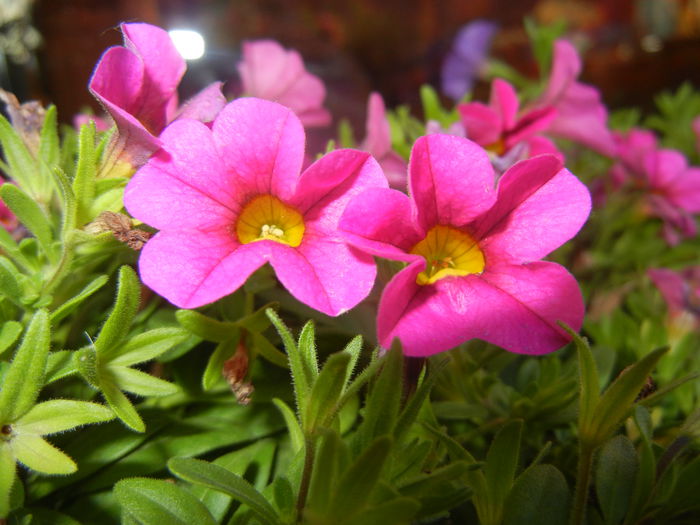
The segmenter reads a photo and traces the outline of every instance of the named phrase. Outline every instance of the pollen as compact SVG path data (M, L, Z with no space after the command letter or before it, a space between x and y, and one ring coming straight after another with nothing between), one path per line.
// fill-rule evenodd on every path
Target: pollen
M254 198L246 204L238 218L235 229L239 241L243 244L265 240L277 242L295 247L300 245L305 231L303 216L297 210L271 195L262 195Z
M426 261L426 269L417 276L416 282L421 285L431 284L441 279L452 276L463 276L471 274L479 274L483 272L485 264L484 256L476 241L466 232L451 226L439 225L434 227L429 231L424 239L419 242L411 249L410 253L422 256Z

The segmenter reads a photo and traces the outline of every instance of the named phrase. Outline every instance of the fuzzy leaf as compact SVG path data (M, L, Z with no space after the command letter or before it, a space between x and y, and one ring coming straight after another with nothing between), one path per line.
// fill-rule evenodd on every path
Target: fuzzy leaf
M141 524L196 525L216 525L215 521L204 505L188 491L174 484L161 480L138 478L120 480L114 487L114 494L117 500L135 522Z
M249 507L254 514L264 523L272 525L279 522L275 509L257 490L241 477L220 466L200 460L188 458L172 458L168 463L168 468L177 476L192 483L197 483L228 494Z
M126 424L130 428L138 432L145 432L145 424L132 404L111 379L104 380L100 379L100 388L107 402L118 418Z
M32 407L44 382L44 376L49 349L50 341L49 321L46 311L40 309L31 320L23 340L15 356L5 377L0 396L0 423L11 423L15 421Z
M60 238L67 239L70 234L76 227L77 213L77 206L71 185L67 176L60 167L54 167L50 173L53 178L55 184L59 190L63 208L62 217L62 225L60 234Z
M77 467L71 458L37 435L31 434L24 434L22 435L16 435L12 440L11 446L17 460L29 468L47 474L70 474L76 471Z
M328 512L328 506L331 501L338 482L339 458L343 444L338 433L329 429L323 429L321 439L316 441L318 445L315 455L306 507L308 511L314 515L325 516Z
M112 356L118 353L118 345L126 336L138 308L140 296L139 281L134 271L129 266L122 266L119 271L118 291L114 307L94 344L101 359L109 360Z
M307 434L311 434L320 426L329 426L344 386L342 382L347 375L347 370L350 363L350 353L338 352L328 358L322 370L318 375L312 389L306 411L302 416L303 427Z
M78 142L78 163L73 181L72 188L76 199L77 209L77 223L81 225L85 223L91 219L90 212L90 206L94 200L95 192L96 165L95 144L95 127L93 121L88 124L81 127Z
M636 451L633 445L626 436L618 435L606 443L602 448L598 456L595 480L596 491L604 519L606 524L617 524L621 522L627 513L632 495L639 465Z
M100 289L108 282L108 275L100 275L83 288L78 294L57 306L57 307L51 314L50 318L52 323L56 324L57 323L70 313L86 299Z
M266 314L266 311L269 307L273 309L278 307L278 303L272 302L263 306L254 312L239 319L235 322L235 324L251 332L258 333L267 329L270 325L270 321Z
M239 330L235 323L217 320L193 310L178 310L176 313L176 318L180 325L195 335L207 341L220 342L227 341L238 337Z
M569 489L562 473L552 465L542 464L529 469L518 478L508 496L504 509L503 525L530 525L534 523L541 525L559 525L567 522L570 496Z
M46 110L44 121L41 129L39 155L41 160L47 167L52 168L58 164L60 160L58 131L57 124L57 111L55 106L51 105Z
M219 343L210 357L202 377L202 386L204 390L211 390L222 378L222 373L224 364L226 360L233 356L236 351L239 340L237 335L234 339L230 339ZM239 333L239 329L235 329L237 334Z
M23 306L21 301L24 295L24 291L20 282L21 276L19 272L11 261L4 256L0 256L0 297L3 296L18 306Z
M291 440L292 450L294 452L301 450L304 446L304 435L300 425L292 409L280 399L276 398L272 400L274 405L278 408L284 418L287 427L287 431Z
M285 368L289 368L289 362L286 355L278 350L265 336L259 333L252 332L248 335L251 339L251 347L258 353L270 362L278 366Z
M523 424L519 419L508 423L496 434L487 454L486 463L484 470L486 480L489 502L497 508L499 513L503 511L503 504L512 486L519 460L520 442Z
M177 327L165 327L153 329L137 335L131 338L114 352L110 361L111 365L129 366L151 360L159 356L178 344L186 340L190 336L187 332Z
M22 324L16 321L6 321L0 330L0 356L13 345L22 331Z
M3 441L0 445L0 518L5 518L11 509L10 497L12 486L16 478L16 465L14 455L10 446Z
M50 222L35 200L18 187L12 184L5 184L0 187L0 195L7 206L36 238L44 253L50 261L55 262L57 254L52 244L53 240L53 235Z
M4 116L0 113L0 144L2 147L4 157L9 165L10 171L8 175L31 193L35 197L39 197L38 186L38 182L35 175L36 169L36 162L21 138Z
M308 321L304 326L299 336L298 346L308 383L312 388L319 374L319 368L315 337L315 328L312 321Z
M422 505L414 499L406 498L396 498L368 508L349 521L347 525L401 525L412 522L412 519L416 514Z
M105 406L92 402L68 400L51 400L36 405L13 425L18 434L28 434L47 435L71 429L75 427L93 423L108 421L114 418L114 414Z
M566 326L563 326L572 337L577 349L579 369L579 385L580 389L579 398L579 433L582 441L587 441L592 439L595 414L596 408L600 397L599 390L599 377L594 358L587 341Z
M180 390L177 386L167 381L163 380L141 371L132 368L114 365L110 364L108 368L113 379L120 389L125 391L144 396L165 396L173 394Z

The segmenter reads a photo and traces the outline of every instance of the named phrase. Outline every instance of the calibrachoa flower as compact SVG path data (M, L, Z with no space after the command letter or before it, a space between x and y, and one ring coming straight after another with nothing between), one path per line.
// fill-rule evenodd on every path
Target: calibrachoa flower
M552 107L556 109L556 116L547 127L546 132L556 137L560 137L580 143L604 155L612 157L615 153L615 144L610 130L607 125L608 112L601 100L600 92L594 87L577 81L582 68L581 60L577 51L570 42L560 39L554 45L552 64L548 85L542 97L536 105L541 108Z
M698 233L693 214L700 213L700 168L689 167L685 156L678 151L669 149L658 149L656 137L650 131L633 129L626 134L616 136L618 162L612 168L613 181L618 185L627 182L645 193L646 201L651 213L664 220L664 235L668 243L672 245L677 244L682 236L691 237Z
M306 127L329 125L332 116L322 105L326 94L325 87L320 79L306 70L300 54L294 50L286 50L277 42L272 40L244 41L243 48L243 59L237 66L241 79L244 94L277 102L292 109Z
M455 37L452 47L446 56L441 69L441 75L442 91L453 100L458 101L471 91L475 81L485 64L492 40L497 28L497 24L484 20L475 20L462 27Z
M512 85L501 79L495 79L492 84L489 105L475 102L458 105L458 109L467 137L489 151L495 166L501 172L519 160L541 154L548 153L564 158L551 141L540 134L556 116L556 109L549 107L545 107L528 111L519 116L519 103L517 95Z
M669 322L673 335L685 333L700 325L700 266L692 266L680 271L676 271L664 268L653 268L648 270L648 274L652 281L661 293L668 306Z
M386 116L385 104L380 94L371 92L368 103L366 126L366 136L360 148L369 152L380 164L391 186L398 189L406 189L406 175L407 163L399 154L392 150L390 126Z
M140 275L145 284L180 308L194 308L212 302L238 289L256 269L269 262L283 285L300 301L326 314L337 315L353 307L369 293L374 281L376 269L372 258L346 245L337 229L337 223L347 201L363 189L388 186L378 164L368 153L350 149L331 151L299 175L304 154L304 131L301 123L291 110L275 103L254 98L241 98L227 105L219 114L211 127L190 119L178 119L161 134L163 146L135 175L126 187L124 199L126 208L133 216L160 230L143 248L139 262Z
M589 215L590 197L587 188L553 156L543 155L517 163L503 175L495 189L494 171L484 150L468 140L449 135L430 135L417 139L409 163L409 197L398 191L386 189L369 189L347 206L340 223L347 240L367 253L408 263L387 285L380 300L378 316L378 337L382 346L388 347L396 336L400 338L406 355L425 356L449 349L472 338L479 338L517 353L540 354L555 350L568 342L568 336L556 323L561 320L576 330L580 328L584 310L583 300L575 279L560 265L539 260L576 234Z
M166 31L158 27L143 23L121 24L125 46L114 46L105 51L96 67L89 84L90 90L113 119L118 129L118 133L112 147L115 156L135 167L143 164L151 154L160 147L159 134L178 112L177 88L186 69L185 61L178 52ZM221 88L221 82L217 82L207 87L185 106L186 116L210 122L225 103Z

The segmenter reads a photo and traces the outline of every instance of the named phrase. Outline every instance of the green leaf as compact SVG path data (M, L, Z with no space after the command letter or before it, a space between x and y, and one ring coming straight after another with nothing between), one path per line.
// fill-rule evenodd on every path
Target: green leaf
M521 420L516 420L508 423L497 433L488 451L484 471L489 501L499 513L503 513L503 504L512 486L519 460L520 442L523 424Z
M347 370L347 374L343 382L343 390L344 392L352 376L362 350L363 338L359 334L350 341L342 351L350 356L349 364Z
M21 434L13 437L11 445L17 460L29 468L47 474L70 474L76 471L77 467L71 458L37 435L31 434Z
M638 362L623 371L602 396L595 410L594 430L599 443L603 442L610 436L629 414L636 399L651 372L661 357L668 351L668 346L651 352Z
M6 517L11 510L10 497L12 487L16 479L16 465L14 455L8 443L4 442L0 442L0 518Z
M602 448L598 456L595 480L596 491L601 510L606 524L619 524L626 515L633 492L638 469L638 460L636 451L633 445L625 435L618 435L606 443Z
M100 388L107 402L118 418L126 424L130 428L138 432L145 432L145 426L143 421L134 407L127 397L120 390L113 381L109 379L106 380L100 379Z
M168 463L168 468L177 476L192 483L197 483L222 492L228 494L249 507L254 514L264 523L272 525L279 523L279 519L273 506L253 487L241 477L220 466L200 460L188 458L172 458Z
M77 207L74 194L67 176L60 167L55 167L50 173L53 178L55 185L59 188L61 197L63 210L62 215L62 225L60 235L60 239L68 239L70 234L76 227L77 211ZM68 248L64 244L64 249Z
M204 390L211 390L222 378L222 374L224 363L235 354L239 341L239 336L235 338L220 342L216 347L209 359L202 378L202 386ZM235 330L238 334L238 329Z
M391 451L393 441L391 437L385 435L377 438L363 452L344 474L339 481L333 498L329 507L330 516L350 516L362 510L366 505L373 490L379 479L385 463Z
M393 433L398 415L403 386L403 355L400 349L393 344L391 349L387 354L382 368L370 390L366 400L363 423L358 431L362 445L367 444L379 436Z
M330 426L332 417L336 414L336 407L343 390L343 381L346 376L350 361L350 354L342 352L338 352L329 357L314 383L306 410L302 417L302 424L307 435L313 433L318 426Z
M36 180L36 161L21 138L4 116L0 113L0 144L2 147L4 157L6 160L10 169L9 177L18 182L21 186L25 188L35 197L39 197L38 184L39 180Z
M139 306L140 292L138 278L133 270L127 266L122 266L119 271L119 276L117 297L114 308L103 326L97 339L94 344L101 359L109 360L113 355L118 353L118 345L126 336Z
M75 310L82 302L104 286L108 280L108 275L100 275L83 288L78 294L64 302L61 303L51 314L50 318L52 323L56 324L66 316Z
M53 246L53 235L50 222L35 200L18 187L12 184L5 184L0 187L0 195L7 206L36 238L44 253L51 262L55 262L57 258L57 253Z
M4 256L0 256L0 296L4 296L13 303L19 307L23 307L22 303L22 299L24 295L24 291L20 282L21 278L21 275L12 262Z
M308 384L309 384L312 388L319 374L319 367L315 339L315 328L312 321L308 321L304 326L299 336L298 347Z
M4 383L0 395L0 423L12 423L29 410L34 403L43 384L46 365L50 342L49 322L47 312L39 309L35 314L28 327L24 338L5 377Z
M254 333L248 333L251 341L251 348L255 350L259 354L270 362L278 366L285 368L289 368L289 362L287 356L281 352L262 334L253 332Z
M0 248L3 251L13 259L15 263L22 265L26 269L34 268L34 264L28 260L19 248L19 247L8 231L4 228L0 228Z
M114 495L120 504L136 522L144 525L157 524L180 525L216 525L216 522L203 504L193 495L188 491L174 484L161 480L138 478L130 478L118 482L114 488Z
M16 321L6 321L0 330L0 356L13 345L22 331L22 324Z
M408 498L396 498L368 508L349 521L347 525L402 525L411 522L422 505L414 499Z
M265 311L269 308L277 308L279 303L272 302L263 306L254 312L239 319L234 324L251 332L258 333L267 329L270 325L270 321Z
M443 361L437 365L436 370L429 370L421 383L414 393L407 402L398 419L394 432L395 439L399 441L406 436L417 417L421 408L428 397L441 369L445 367L446 361Z
M30 434L47 435L71 429L75 427L93 423L108 421L114 418L114 414L105 406L92 402L68 400L50 400L36 405L12 426L18 434Z
M179 388L175 385L167 381L163 380L141 371L129 367L117 366L110 364L108 368L113 379L119 388L125 391L144 396L164 396L171 395L178 392Z
M78 152L78 163L73 181L73 185L72 189L76 199L77 209L77 223L81 225L93 218L90 215L90 208L94 200L95 192L96 165L95 146L95 127L92 121L87 125L83 125L80 130Z
M317 441L318 445L314 460L308 495L306 502L306 510L313 515L324 516L328 514L328 506L331 501L336 489L338 471L340 467L340 459L341 449L344 445L339 435L335 430L323 429L321 439Z
M111 354L110 365L128 366L139 363L145 362L153 359L161 355L170 349L186 340L190 336L187 332L177 327L164 327L150 330L132 337Z
M559 525L567 523L569 510L570 492L563 474L552 465L542 464L529 469L518 478L509 494L504 507L504 514L503 525Z
M52 168L60 163L59 141L57 123L57 114L56 107L52 105L46 109L45 116L40 136L39 153L40 158L47 167Z
M587 441L593 438L595 413L600 396L599 391L599 377L594 358L587 341L569 328L564 325L564 328L572 337L576 347L578 355L579 373L579 385L580 389L579 396L579 434L582 441Z
M296 452L300 450L304 447L304 435L296 416L290 407L281 400L275 397L272 401L281 413L287 426L287 430L290 438L293 452Z
M219 342L227 341L238 337L239 330L235 323L220 321L207 316L193 310L178 310L175 317L182 327L201 338L208 341Z

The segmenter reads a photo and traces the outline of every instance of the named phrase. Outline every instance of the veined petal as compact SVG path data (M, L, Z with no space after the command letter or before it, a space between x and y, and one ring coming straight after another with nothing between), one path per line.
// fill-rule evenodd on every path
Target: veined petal
M348 201L367 188L376 187L387 187L388 183L377 161L366 152L349 149L342 149L329 152L311 165L300 177L295 194L290 203L305 216L305 222L315 225L316 229L334 233L337 229L340 217Z
M270 261L281 283L292 295L305 304L330 316L336 316L354 307L368 295L374 283L376 272L376 266L372 257L347 245L339 239L307 232L301 245L296 249L270 241L260 241L269 245L271 256Z
M496 198L494 186L494 172L486 152L473 142L456 136L439 134L420 137L414 144L409 163L409 183L410 193L416 205L418 224L425 231L438 224L461 226L476 218L492 206Z
M391 151L391 146L390 127L386 117L386 111L383 99L379 93L373 92L369 97L367 109L366 126L366 136L361 147L364 150L368 151L375 157L380 158Z
M588 189L553 156L543 155L519 162L507 171L500 180L497 203L477 220L473 227L473 232L488 260L504 260L521 263L540 259L574 236L584 223L590 213L591 201Z
M225 164L228 172L234 173L244 186L259 194L273 194L284 200L289 199L293 193L303 161L305 136L302 124L290 109L274 102L253 98L242 98L229 103L219 114L213 126L214 141Z
M192 97L181 108L177 118L191 118L205 123L213 121L226 103L226 99L222 92L223 82L217 81L207 86Z
M180 308L195 308L215 301L231 293L240 287L252 273L266 262L265 255L256 243L241 246L234 240L234 236L224 228L213 231L162 231L149 240L143 248L139 260L139 271L142 281L157 293Z
M580 328L584 310L582 297L575 279L561 266L545 261L522 266L504 265L478 275L442 279L430 286L414 285L417 263L397 274L387 286L381 298L378 317L379 342L387 348L394 336L400 338L406 355L425 356L452 348L471 339L481 339L515 353L542 354L556 350L568 342L568 336L556 323L561 320L575 330Z
M148 224L159 229L186 229L209 228L231 224L240 207L241 196L234 179L235 175L225 169L213 141L211 132L207 126L197 121L182 118L169 126L162 135L164 150L159 152L135 174L125 189L124 200L125 206L131 215Z
M519 107L519 102L515 90L511 84L499 78L493 80L490 97L490 107L496 109L500 113L502 121L502 125L504 129L510 129L515 126L516 119Z
M366 253L394 260L411 261L421 257L407 253L424 237L414 228L410 198L400 191L380 188L372 188L363 192L349 202L345 209L338 227L346 241Z
M111 106L115 106L128 114L136 114L138 110L138 103L144 80L144 64L134 53L120 46L116 46L108 49L101 57L89 82L89 89L103 104L110 103ZM105 107L111 114L110 107Z
M275 100L300 75L304 72L303 61L297 52L285 50L277 41L266 39L253 41L247 41L243 43L243 60L237 66L242 79L244 94L271 100Z
M502 117L492 108L484 104L476 102L465 104L459 104L457 108L461 118L461 122L465 128L466 136L471 140L482 146L488 146L497 142L501 138L504 128Z

